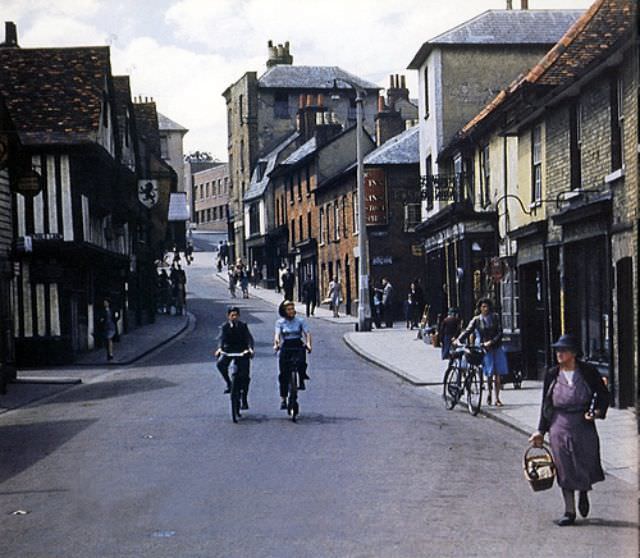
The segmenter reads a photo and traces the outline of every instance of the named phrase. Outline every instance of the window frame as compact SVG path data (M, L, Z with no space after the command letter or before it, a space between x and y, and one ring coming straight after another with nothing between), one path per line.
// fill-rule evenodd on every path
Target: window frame
M543 149L542 130L542 124L538 123L532 127L531 132L531 205L539 205L542 201L543 176L542 169L542 153ZM537 155L536 152L536 144L537 146Z

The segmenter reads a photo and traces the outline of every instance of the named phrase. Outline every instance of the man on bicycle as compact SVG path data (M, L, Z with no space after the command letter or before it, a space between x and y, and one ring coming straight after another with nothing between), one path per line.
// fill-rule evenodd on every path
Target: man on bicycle
M220 327L219 344L218 349L214 352L217 359L217 367L227 385L225 393L231 393L231 381L228 370L232 359L224 353L243 353L243 357L236 357L237 377L242 383L242 398L241 409L248 410L248 392L250 381L250 359L254 353L254 340L246 323L240 321L240 311L238 307L232 306L227 309L227 321Z
M286 300L280 305L279 311L280 317L276 322L275 327L274 350L279 352L279 384L282 410L287 410L287 398L292 367L296 365L300 376L299 390L305 390L304 381L310 378L307 374L306 352L311 353L312 347L311 333L306 320L297 316L294 302Z

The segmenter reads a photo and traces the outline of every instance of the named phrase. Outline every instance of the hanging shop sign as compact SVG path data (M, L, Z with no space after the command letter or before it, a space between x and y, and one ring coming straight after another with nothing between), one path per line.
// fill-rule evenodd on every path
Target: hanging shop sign
M138 181L138 199L144 206L150 209L158 203L158 185L157 180L144 179Z

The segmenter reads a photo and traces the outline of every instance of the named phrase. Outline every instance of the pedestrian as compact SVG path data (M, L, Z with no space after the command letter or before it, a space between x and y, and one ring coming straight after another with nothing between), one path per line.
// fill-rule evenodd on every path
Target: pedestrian
M158 311L159 313L164 314L168 312L168 308L170 303L171 283L170 279L165 269L162 269L158 276L158 294L159 292Z
M193 253L194 247L193 249L193 244L189 242L186 247L185 254L185 259L187 263L187 265L190 265L193 261Z
M493 311L493 302L487 298L483 298L478 301L477 308L477 315L471 320L466 328L455 341L462 342L474 332L476 344L484 348L483 368L488 384L487 404L492 405L492 383L495 390L495 405L499 407L504 406L500 399L501 377L508 374L508 364L506 354L502 346L502 338L503 332L499 315Z
M387 278L382 278L382 312L384 319L385 324L387 328L393 328L393 315L394 311L393 304L393 287L390 282Z
M586 519L590 510L588 492L592 489L592 485L605 479L600 459L600 443L594 419L604 419L609 405L609 392L600 374L596 368L580 359L581 352L577 338L569 333L561 336L552 346L555 350L557 365L549 370L545 376L541 409L538 430L531 435L530 442L537 447L542 447L544 435L548 432L557 475L558 484L562 491L566 513L555 523L560 526L573 525L576 518L575 491L579 493L578 511Z
M244 355L240 357L236 357L237 373L236 377L241 383L240 391L241 395L241 408L246 411L249 407L248 402L248 394L250 382L250 360L254 353L254 340L247 324L240 320L240 309L232 305L227 311L227 320L220 328L219 345L214 354L217 358L217 367L226 384L226 389L224 393L230 393L232 384L229 375L229 367L232 359L223 353L239 353Z
M221 273L223 268L223 263L222 259L220 255L218 255L216 263L217 271L219 273Z
M336 276L330 281L329 286L328 294L327 296L330 300L331 308L333 312L333 317L338 319L340 306L342 302L342 287L338 277Z
M117 320L120 318L118 312L114 311L111 306L111 302L109 298L103 298L103 310L99 319L99 323L102 336L105 345L107 356L107 360L110 361L114 359L114 340L118 337Z
M221 242L219 246L219 252L222 259L222 261L224 265L228 265L229 261L229 246L227 240L224 240L224 242Z
M418 302L420 298L420 294L418 290L415 282L412 282L409 289L405 302L405 312L406 328L412 330L418 326L419 318L419 309Z
M417 278L413 280L412 286L414 294L413 297L415 304L415 311L414 322L416 327L418 327L423 315L425 303L424 295L424 291L421 285L421 280Z
M254 260L251 272L251 277L254 289L258 289L258 284L260 280L260 269L257 261Z
M278 271L277 292L281 293L284 288L284 277L288 271L286 265L282 263L279 270Z
M236 277L236 282L240 284L241 289L243 298L249 298L249 277L247 269L241 258L238 258L236 261L235 271Z
M235 271L232 267L228 267L228 287L230 294L231 298L236 298L236 288L237 280Z
M442 360L448 360L450 357L450 352L452 341L460 334L462 323L457 308L451 307L448 311L448 315L439 323L438 330L438 336L441 347L441 356Z
M372 293L371 297L372 319L377 329L382 329L382 288L375 288L375 281L371 290Z
M305 304L306 308L306 316L308 317L313 316L315 312L315 308L317 304L317 289L316 282L310 274L305 280L302 287L303 300Z
M282 277L282 286L284 293L284 299L286 300L293 301L294 299L295 275L288 269L286 269Z

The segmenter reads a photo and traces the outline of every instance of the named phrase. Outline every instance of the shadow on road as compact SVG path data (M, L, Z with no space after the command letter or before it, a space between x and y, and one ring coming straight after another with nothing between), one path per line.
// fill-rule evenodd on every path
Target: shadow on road
M86 419L14 425L0 426L0 484L34 465L94 423L95 419Z
M179 385L157 377L151 377L149 378L113 379L104 382L82 385L67 391L52 399L46 401L41 404L56 404L73 402L94 401L163 389Z
M632 522L617 520L601 518L590 518L584 520L580 525L589 526L596 526L618 528L638 529L640 524Z

